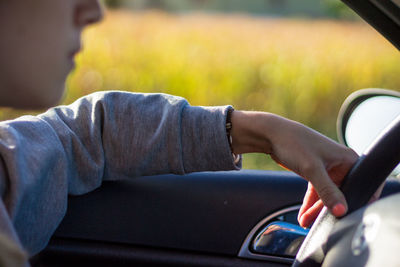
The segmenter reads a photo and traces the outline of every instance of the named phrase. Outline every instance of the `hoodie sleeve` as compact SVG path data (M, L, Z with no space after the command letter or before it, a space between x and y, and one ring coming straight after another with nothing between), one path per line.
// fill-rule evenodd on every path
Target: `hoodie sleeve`
M53 108L38 116L25 116L15 120L0 123L0 189L8 216L2 216L1 220L7 217L15 228L7 231L15 231L23 247L31 256L42 250L66 213L68 194L78 195L87 193L99 187L103 180L131 179L135 177L169 173L182 174L199 171L238 170L241 166L234 163L226 135L225 126L227 107L192 107L182 98L164 94L140 94L112 91L95 93L82 98L70 105ZM0 223L0 228L4 228L8 223Z

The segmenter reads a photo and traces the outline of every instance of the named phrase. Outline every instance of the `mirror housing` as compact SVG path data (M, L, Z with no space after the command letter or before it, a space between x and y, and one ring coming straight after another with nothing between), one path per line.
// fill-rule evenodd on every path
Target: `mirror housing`
M382 89L363 89L351 94L344 102L339 113L337 123L337 133L339 142L355 150L360 156L366 150L375 139L396 117L400 116L400 92ZM400 165L395 170L395 175L400 174Z

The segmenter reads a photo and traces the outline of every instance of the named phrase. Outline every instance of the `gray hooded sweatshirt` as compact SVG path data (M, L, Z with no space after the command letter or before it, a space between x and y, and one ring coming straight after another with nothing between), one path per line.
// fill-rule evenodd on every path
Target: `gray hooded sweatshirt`
M222 107L192 107L182 98L164 94L139 94L115 91L95 93L82 98L70 105L53 108L38 116L24 116L20 118L0 123L0 190L2 197L0 204L0 232L13 240L32 256L44 248L66 212L68 195L79 195L87 193L99 187L104 180L132 179L139 176L171 173L180 174L201 171L238 170L241 166L234 163L226 134L225 123L228 106Z

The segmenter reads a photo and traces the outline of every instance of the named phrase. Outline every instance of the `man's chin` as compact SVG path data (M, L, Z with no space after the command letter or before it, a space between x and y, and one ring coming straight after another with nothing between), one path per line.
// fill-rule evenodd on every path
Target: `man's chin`
M58 91L52 91L52 92L45 95L46 96L41 95L37 97L37 101L35 101L30 109L45 109L53 107L59 104L62 100L64 96L65 88L64 84Z
M65 84L55 89L41 90L40 91L34 90L10 90L7 94L2 96L0 102L0 106L15 108L19 109L36 110L40 110L49 108L59 104L63 97L65 89Z

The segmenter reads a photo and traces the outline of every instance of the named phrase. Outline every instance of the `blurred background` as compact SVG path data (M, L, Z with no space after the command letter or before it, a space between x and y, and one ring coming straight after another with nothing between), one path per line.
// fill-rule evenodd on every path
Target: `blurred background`
M358 89L376 87L400 90L400 53L371 27L362 21L347 7L335 0L122 0L108 0L104 2L107 7L105 20L84 32L84 50L77 58L78 66L67 80L67 90L63 103L67 104L82 96L98 90L124 90L136 92L161 92L185 97L193 105L224 105L231 104L237 109L270 111L301 122L336 140L336 118L341 104L350 93ZM280 168L264 155L244 156L244 168L259 169L276 169ZM0 118L4 120L28 113L10 109L0 109Z

